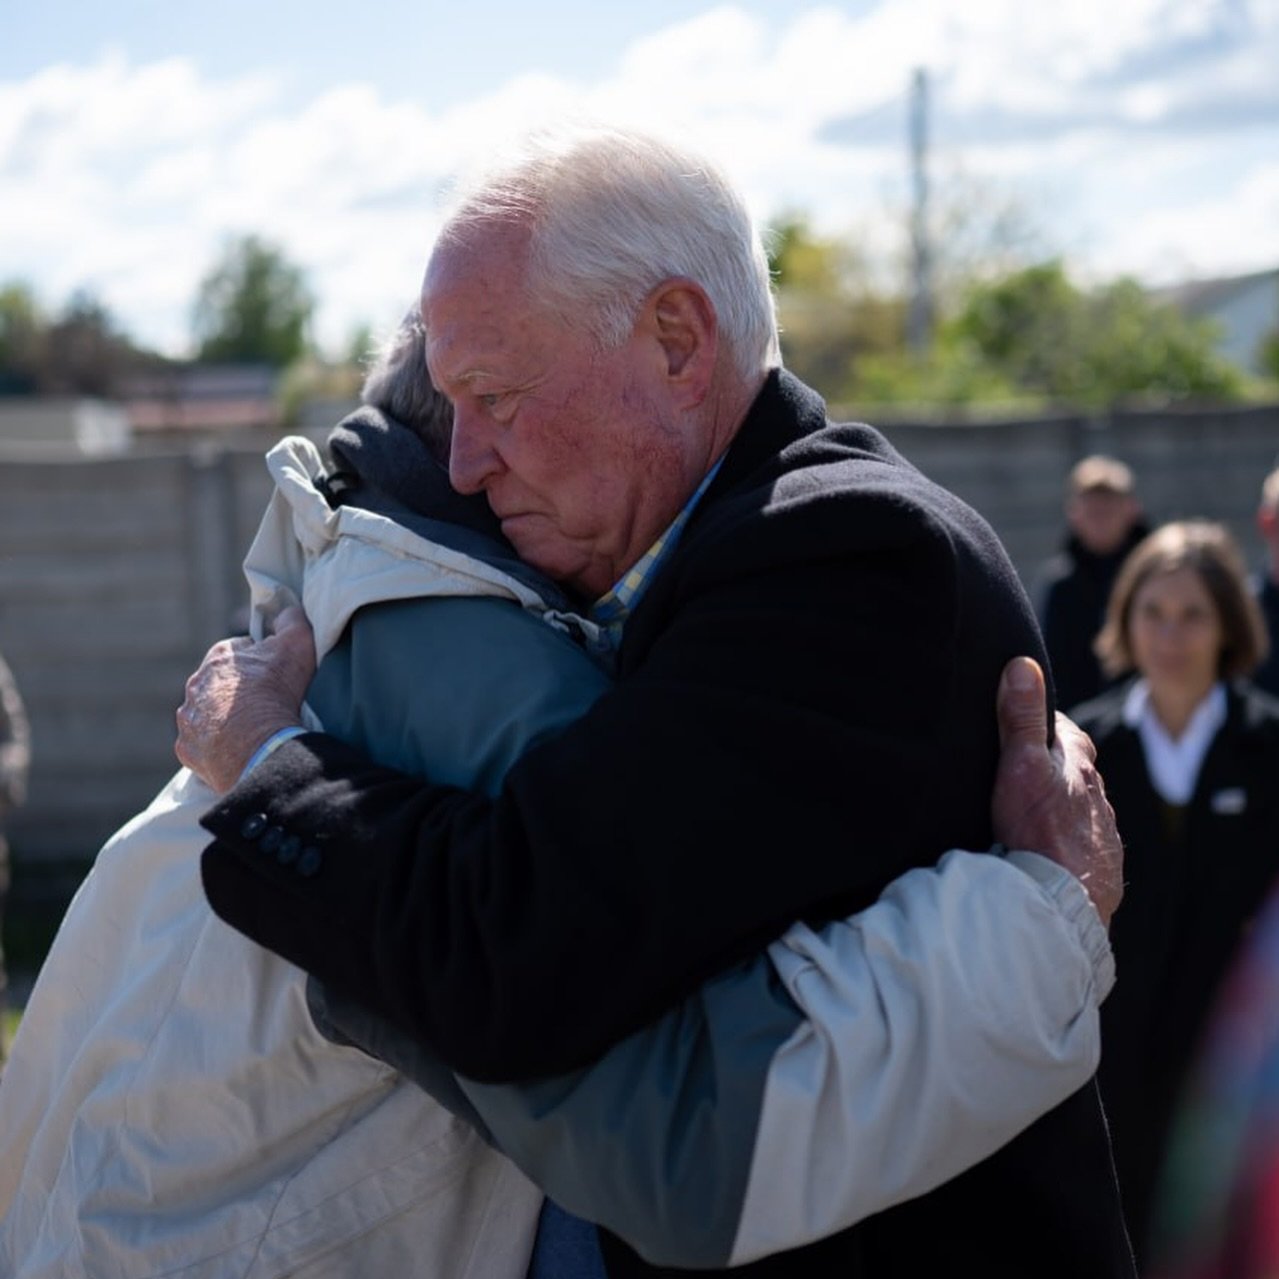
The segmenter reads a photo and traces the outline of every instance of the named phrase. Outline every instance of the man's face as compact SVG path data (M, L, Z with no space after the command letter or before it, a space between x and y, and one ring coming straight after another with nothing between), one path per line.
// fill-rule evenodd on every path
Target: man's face
M1099 555L1105 555L1119 549L1139 516L1140 508L1135 498L1130 495L1106 489L1095 489L1078 493L1071 498L1067 508L1068 523L1085 548Z
M666 352L641 325L618 349L600 352L581 330L549 313L524 288L528 236L517 228L493 227L437 249L427 269L422 298L429 373L455 409L449 475L459 493L484 492L506 535L524 560L592 599L604 593L645 551L677 513L700 479L690 424L677 411L666 387Z

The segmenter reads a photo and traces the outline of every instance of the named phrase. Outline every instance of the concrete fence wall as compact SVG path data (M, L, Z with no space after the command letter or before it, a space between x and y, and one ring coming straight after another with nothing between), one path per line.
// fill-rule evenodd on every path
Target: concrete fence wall
M63 901L106 836L145 803L173 770L173 717L186 675L246 600L239 566L271 487L256 445L96 460L0 456L0 645L19 681L33 720L34 761L28 805L9 824L17 867L15 896ZM1060 541L1061 482L1072 463L1087 452L1109 451L1132 464L1152 518L1204 515L1229 522L1254 557L1260 552L1251 528L1260 480L1279 454L1279 406L1215 412L1123 415L1097 423L1074 418L979 425L889 423L884 430L906 457L982 511L1001 535L1026 579Z
M186 677L212 640L226 633L246 594L239 566L271 487L259 451L205 450L182 454L89 460L3 456L0 460L0 649L13 669L32 721L33 763L27 804L8 823L15 860L15 909L25 896L64 898L106 836L143 805L174 770L174 717Z
M1138 490L1152 523L1181 518L1200 517L1223 521L1239 538L1251 560L1262 554L1253 523L1262 479L1279 461L1279 404L1208 412L1126 413L1103 419L1063 418L992 424L881 423L881 429L907 458L981 511L999 533L1023 577L1029 584L1039 563L1057 549L1062 537L1063 482L1072 464L1089 453L1107 453L1126 461L1136 473Z

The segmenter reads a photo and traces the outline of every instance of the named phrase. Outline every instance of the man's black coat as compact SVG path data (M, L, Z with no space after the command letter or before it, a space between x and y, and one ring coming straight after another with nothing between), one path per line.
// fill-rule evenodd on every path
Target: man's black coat
M495 801L376 768L330 738L307 734L280 748L205 819L216 838L202 860L211 905L234 926L432 1044L457 1071L485 1080L521 1079L577 1068L730 963L758 950L798 917L821 922L868 905L894 877L955 847L986 848L991 841L989 802L997 749L995 690L1004 662L1022 652L1045 658L1029 605L995 536L974 512L920 475L868 427L828 425L821 400L787 374L771 374L675 550L627 623L616 688L561 737L528 751ZM942 1273L1101 1279L1131 1274L1102 1115L1089 1085L984 1164L937 1191L821 1244L743 1269L741 1274L919 1276ZM260 852L256 834L267 824L301 836L308 853L285 867ZM656 1273L616 1241L606 1242L611 1275Z

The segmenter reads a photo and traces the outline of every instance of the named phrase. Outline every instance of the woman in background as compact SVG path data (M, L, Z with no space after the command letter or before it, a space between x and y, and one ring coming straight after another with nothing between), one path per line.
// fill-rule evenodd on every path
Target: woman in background
M1126 851L1126 894L1111 931L1119 982L1102 1012L1103 1046L1100 1078L1130 1230L1140 1262L1148 1242L1152 1191L1164 1155L1170 1121L1209 1008L1239 943L1279 866L1279 704L1245 681L1266 650L1265 628L1248 586L1241 552L1223 526L1199 521L1167 524L1138 544L1119 572L1096 649L1109 674L1135 673L1135 678L1074 711L1076 719L1092 737Z

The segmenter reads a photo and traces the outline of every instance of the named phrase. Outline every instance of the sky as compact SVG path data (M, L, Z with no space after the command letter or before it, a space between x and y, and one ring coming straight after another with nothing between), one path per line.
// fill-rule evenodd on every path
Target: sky
M414 297L451 179L523 129L570 114L674 131L714 155L740 183L760 220L802 211L820 233L847 236L887 272L901 262L910 180L906 139L911 74L923 67L929 83L929 170L935 212L966 190L991 209L1013 206L1045 250L1059 252L1083 280L1133 274L1151 284L1279 267L1279 0L841 0L837 3L565 0L522 1L350 0L0 0L0 281L25 280L52 312L76 289L89 289L134 338L179 356L190 349L192 305L199 283L231 236L261 234L304 269L317 300L316 338L337 351L361 323L387 331Z

